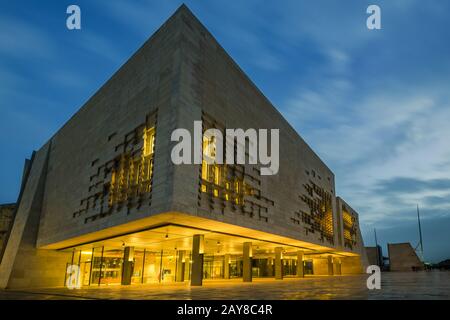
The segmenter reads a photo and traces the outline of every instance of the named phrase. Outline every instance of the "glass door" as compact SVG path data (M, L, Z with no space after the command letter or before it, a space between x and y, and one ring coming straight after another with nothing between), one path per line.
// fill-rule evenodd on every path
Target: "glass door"
M123 253L123 249L107 248L105 247L102 260L101 269L101 277L100 284L107 285L116 285L121 284L122 278Z
M204 279L222 279L224 275L223 276L224 266L224 256L205 255L204 260L203 270L204 274Z

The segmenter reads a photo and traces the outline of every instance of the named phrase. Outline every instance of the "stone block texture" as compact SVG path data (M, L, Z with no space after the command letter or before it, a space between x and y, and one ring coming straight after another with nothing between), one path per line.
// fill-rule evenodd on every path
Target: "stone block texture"
M402 272L423 270L424 266L423 264L417 255L416 252L410 243L396 243L394 244L388 244L388 248L389 260L390 266L389 264L390 271L404 271Z

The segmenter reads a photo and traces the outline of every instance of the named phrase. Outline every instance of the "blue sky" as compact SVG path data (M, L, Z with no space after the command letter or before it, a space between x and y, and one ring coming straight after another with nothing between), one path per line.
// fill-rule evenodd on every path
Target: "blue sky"
M425 258L431 262L450 258L450 27L448 20L450 2L443 0L430 1L408 0L382 1L378 0L320 1L283 0L271 1L244 0L240 1L194 0L185 2L242 68L336 174L337 192L359 212L366 245L374 245L373 228L377 228L379 242L411 242L416 246L418 239L415 206L420 203L423 220ZM16 201L24 158L50 138L78 109L176 9L183 1L158 0L114 1L18 1L2 1L0 8L0 145L2 151L0 175L0 203ZM71 4L80 5L82 13L82 31L68 31L65 25L66 7ZM370 31L366 28L366 9L369 4L378 4L382 11L382 30Z

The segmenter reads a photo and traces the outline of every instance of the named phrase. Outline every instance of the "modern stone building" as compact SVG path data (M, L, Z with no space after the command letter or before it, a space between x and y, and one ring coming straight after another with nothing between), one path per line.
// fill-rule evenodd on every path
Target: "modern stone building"
M380 267L384 267L384 261L382 253L382 249L380 245L378 245L374 247L365 247L365 249L369 265L376 265Z
M0 256L3 251L4 251L5 245L9 236L9 232L11 228L12 223L16 206L15 204L1 204L0 207Z
M424 265L418 256L416 252L410 243L397 243L393 244L391 243L387 243L389 258L389 267L390 271L404 271L402 272L411 271L417 271L424 270Z
M190 11L183 5L89 100L62 128L34 154L26 173L14 223L0 265L0 288L60 286L79 278L81 286L189 281L193 285L201 285L203 280L238 278L249 281L256 277L270 277L278 279L291 276L302 277L309 274L334 275L360 273L366 260L357 213L336 195L334 174L294 130ZM194 129L194 121L202 121L203 132L208 128L279 129L280 141L280 165L277 175L261 176L260 165L233 165L203 162L195 165L175 165L171 160L171 150L177 143L171 141L171 134L176 128ZM214 158L215 139L203 138L203 159Z

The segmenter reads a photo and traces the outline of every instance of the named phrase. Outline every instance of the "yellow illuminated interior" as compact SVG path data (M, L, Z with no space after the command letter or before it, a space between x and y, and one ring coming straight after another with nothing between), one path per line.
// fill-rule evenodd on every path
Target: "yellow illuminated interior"
M332 199L332 195L324 189L310 180L309 183L304 184L306 192L300 196L301 200L308 206L309 210L307 211L302 210L302 221L306 226L306 231L313 233L317 232L320 233L322 239L326 239L329 243L334 244L334 231L333 218Z
M253 194L252 189L244 183L243 179L233 175L233 171L230 166L218 164L216 162L216 142L214 137L209 137L203 136L203 157L201 171L201 177L202 181L201 186L201 192L210 194L214 197L224 199L222 200L232 202L237 205L243 205L243 196L246 194L251 195Z
M155 128L153 127L144 130L143 139L144 140L143 147L143 157L146 157L152 155L154 152L155 132Z
M343 229L344 231L344 245L349 248L351 249L356 243L356 227L355 218L348 210L345 206L342 206Z
M153 172L154 144L155 142L155 127L144 128L142 137L143 141L141 153L140 155L132 155L128 153L122 154L120 158L116 161L116 165L112 169L110 186L109 187L109 194L108 203L110 207L118 203L121 203L125 201L129 198L135 197L147 193L151 191L151 183Z
M84 286L91 286L120 284L123 262L125 258L125 247L131 247L132 254L128 256L129 261L134 261L132 284L161 283L174 281L177 268L183 267L185 280L189 280L192 261L192 248L195 234L200 236L199 253L203 255L203 279L224 279L223 269L226 264L230 267L229 273L234 277L242 277L242 262L245 244L250 242L249 255L256 263L254 268L257 272L254 277L274 277L274 261L276 256L277 248L282 248L281 257L284 267L283 272L285 276L296 276L295 268L298 263L298 253L301 252L304 261L311 261L326 260L331 256L333 260L358 255L347 252L328 251L317 246L307 247L299 247L292 243L282 243L201 229L185 226L169 224L151 229L118 236L73 247L63 250L72 253L69 264L78 264L82 272L82 281ZM272 240L277 240L277 236L272 236Z

